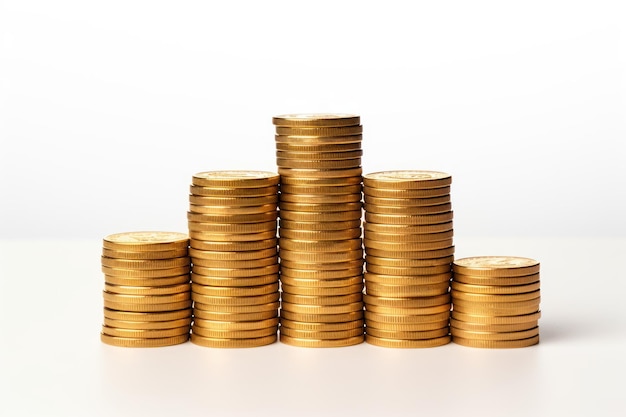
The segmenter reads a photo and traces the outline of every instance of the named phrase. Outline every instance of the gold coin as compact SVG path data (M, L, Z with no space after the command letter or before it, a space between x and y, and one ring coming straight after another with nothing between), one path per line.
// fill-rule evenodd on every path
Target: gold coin
M448 303L436 306L424 307L407 307L387 306L383 306L371 304L366 304L366 308L369 312L386 314L395 315L431 315L444 312L449 312L452 305Z
M197 173L192 176L192 184L205 187L228 188L260 188L278 185L279 181L279 175L273 172L257 171L242 171L231 170L227 171L210 171Z
M363 190L364 196L367 196L383 198L406 199L439 197L450 194L450 186L446 186L438 188L420 189L390 189L376 188L364 185Z
M311 262L334 263L338 263L351 261L363 258L363 249L360 248L355 250L348 250L340 252L317 252L295 251L283 249L278 250L282 260L294 261L301 262Z
M471 314L462 313L454 310L450 313L452 318L463 322L470 323L492 325L504 325L526 323L538 320L541 318L541 312L539 311L523 315L501 316L494 316Z
M457 273L474 276L493 277L512 277L525 276L539 273L539 262L533 259L527 258L508 256L482 256L480 257L472 257L459 259L454 262L454 271Z
M344 230L356 228L360 228L361 218L345 221L325 221L321 222L315 221L310 222L294 221L287 220L281 217L279 224L279 231L287 229L313 231L323 231Z
M300 347L319 348L342 347L357 345L364 341L364 336L362 335L352 337L345 339L329 339L325 340L319 339L311 339L290 337L281 333L280 336L280 341L285 344Z
M442 346L449 343L451 339L450 335L431 339L417 340L392 339L386 338L380 338L370 335L365 335L365 341L370 344L381 347L396 348L426 348Z
M353 294L362 292L363 288L363 282L353 285L338 287L322 287L300 286L293 286L282 283L282 290L283 294L289 294L311 296L336 296Z
M281 168L308 169L343 169L356 168L361 166L361 157L342 160L327 160L323 159L317 160L305 160L293 159L277 158L276 161L277 165Z
M188 256L188 249L186 247L181 249L176 249L156 251L125 251L103 248L102 253L103 257L111 258L135 260L157 260L184 257Z
M165 312L184 309L190 309L192 302L191 300L170 303L150 304L142 304L133 302L121 303L112 301L104 300L103 305L106 309L130 312L142 312L146 313L151 312Z
M356 268L362 268L365 259L361 258L353 260L341 262L329 262L325 261L321 262L314 261L298 260L293 261L281 258L280 263L281 269L285 268L302 270L325 271L335 271Z
M372 223L394 224L413 225L426 225L452 221L453 217L453 211L451 211L444 213L421 215L409 215L387 214L382 214L372 213L365 211L365 221Z
M188 212L187 217L189 223L211 223L228 224L251 223L264 223L277 221L278 215L278 210L272 210L265 213L249 214L199 214Z
M539 335L539 326L527 330L508 332L482 332L465 330L452 327L451 330L452 337L457 337L465 339L476 340L505 341L503 340L518 340L525 339Z
M209 187L205 187L191 184L190 187L190 194L195 196L218 197L227 197L231 198L238 197L255 197L272 196L278 194L278 186L276 185L265 187L243 188L229 188Z
M262 267L271 265L278 264L278 256L276 255L267 258L263 258L250 260L210 260L199 258L193 259L193 264L198 266L207 267L240 268L251 268Z
M278 308L272 310L246 313L232 313L214 312L197 309L194 309L194 319L207 320L211 320L221 322L237 322L260 321L272 318L278 317Z
M342 152L362 149L361 145L362 135L352 135L347 138L353 142L341 143L323 143L307 140L301 140L297 137L293 140L285 142L283 136L279 136L275 144L277 151L298 152ZM357 137L359 139L353 139Z
M158 347L171 346L187 342L189 339L189 334L185 334L172 337L147 339L143 338L137 338L115 337L103 334L101 334L101 341L106 344L119 347L133 347L137 348Z
M447 310L436 313L415 315L417 314L400 314L378 313L367 310L365 312L365 317L366 323L372 322L399 325L407 325L408 327L401 328L404 330L420 330L419 326L428 323L440 325L438 324L444 321L447 322L450 317L450 311ZM378 328L384 328L386 327L378 326ZM410 327L414 325L416 327ZM444 325L439 327L444 327Z
M232 241L226 242L204 241L193 238L190 242L194 249L221 252L252 251L253 251L271 248L276 248L278 243L278 238L246 241Z
M422 285L391 285L372 282L366 282L367 293L373 296L384 297L425 297L441 295L448 293L449 285L448 281L436 284Z
M199 310L203 310L207 312L220 313L256 313L268 311L277 311L280 305L279 300L265 304L255 305L235 305L223 304L219 305L215 304L204 304L197 302L194 303L194 316Z
M209 251L192 248L189 249L189 254L194 261L201 259L219 261L246 261L267 258L277 256L278 252L276 247L270 247L272 248L248 251Z
M486 324L466 322L455 319L451 319L450 322L451 327L455 327L457 329L480 332L513 332L527 330L538 326L538 320L520 323L506 324Z
M192 283L192 291L198 294L211 296L226 297L244 297L266 295L266 294L277 293L279 287L278 282L258 286L242 287L210 286L200 285L196 283Z
M230 322L211 320L207 320L198 318L194 318L194 326L209 329L226 331L251 330L264 329L278 326L279 322L278 316L263 320L251 321L228 321Z
M273 220L268 222L229 224L212 223L194 222L188 222L191 240L225 240L219 238L218 234L237 235L241 234L246 236L240 237L235 237L235 239L249 241L267 239L267 232L276 234L277 225L277 221Z
M152 296L169 295L186 292L190 291L191 287L189 283L166 286L137 286L113 285L105 282L104 290L109 293L144 296Z
M246 287L271 284L279 281L279 276L277 273L259 276L247 277L224 277L206 276L194 273L191 277L191 281L196 284L201 285L220 287Z
M274 302L279 300L280 296L278 292L268 293L260 295L250 296L215 296L200 294L192 291L191 296L192 300L203 305L249 306L260 305Z
M462 292L457 290L452 290L451 295L455 301L462 300L473 302L482 303L488 302L489 303L506 303L536 299L540 296L540 290L533 291L526 293L521 293L501 295L487 294L478 294Z
M448 264L439 265L423 267L398 267L384 266L373 264L367 264L366 267L368 273L387 275L405 276L418 275L436 275L450 272L450 265Z
M295 304L283 301L281 304L281 311L290 311L295 313L310 314L326 314L324 315L335 314L348 313L361 310L363 309L363 302L360 301L347 304L333 305L313 305Z
M443 304L449 304L451 299L450 294L447 293L442 295L425 297L381 297L368 294L363 295L363 300L366 305L366 308L373 305L379 306L409 308L425 308L429 307L440 306Z
M406 276L400 275L393 275L377 274L366 272L364 278L367 285L374 283L389 285L433 285L445 283L449 285L451 273L434 274L428 275L410 275Z
M359 302L363 301L363 294L360 292L344 295L330 296L313 296L293 294L282 292L281 298L283 303L303 305L331 306L342 305Z
M539 291L534 294L534 297L518 301L508 301L504 302L500 301L471 301L455 297L454 301L456 306L471 308L494 309L494 310L503 309L508 309L523 308L537 306L540 304L540 296L538 295ZM490 297L497 297L495 296L487 296ZM506 295L501 297L507 297Z
M354 285L363 285L363 275L358 275L351 277L332 279L300 278L295 278L283 275L281 278L281 283L284 289L285 285L293 287L316 288L322 289L323 288L342 288Z
M196 205L190 204L189 208L189 212L199 214L220 215L231 214L235 215L246 214L257 214L269 212L277 209L277 203L269 204L257 206L212 206Z
M115 337L140 338L162 338L171 337L188 334L190 330L190 326L184 326L176 328L164 329L141 330L135 329L123 329L110 327L103 325L102 330L103 334Z
M159 270L176 268L188 266L191 262L188 256L177 258L152 260L150 259L146 260L124 259L110 258L101 256L101 260L102 266L110 268L132 269L143 270Z
M310 270L294 269L281 266L281 277L289 277L307 279L337 279L357 276L358 275L362 275L363 271L361 266L355 268L335 270Z
M280 231L280 237L283 238L298 240L319 241L338 241L359 238L361 237L362 232L360 228L354 228L341 230L325 231L321 231L317 230L313 231L305 230L297 230L281 228Z
M305 136L328 137L362 134L363 128L361 125L349 126L342 125L341 127L302 127L280 126L276 126L276 132L278 135L299 136Z
M135 232L127 232L108 235L103 240L103 248L121 251L153 251L176 250L183 249L188 246L188 237L185 233L171 232L147 231L139 231Z
M285 176L281 177L281 190L284 189L285 185L289 186L314 187L320 187L318 192L324 192L330 187L361 186L361 180L362 178L360 174L356 175L350 175L334 177L310 176L305 177L297 176ZM337 188L336 191L341 191L343 188Z
M279 205L281 210L296 212L309 212L326 213L333 212L352 211L361 210L362 206L360 202L355 203L335 204L315 204L293 203L285 202L281 201Z
M278 325L273 326L261 329L249 330L219 330L201 327L193 325L192 329L192 333L202 337L228 339L247 339L271 336L277 333L278 329Z
M190 337L190 341L195 344L203 347L220 348L245 348L258 347L272 344L277 341L277 335L273 334L269 336L249 339L232 339L210 338L200 336L192 333Z
M250 277L274 274L279 272L279 265L272 265L254 268L236 269L238 268L224 268L193 266L192 269L193 273L207 276L220 277L226 277L239 278Z
M370 264L395 267L422 267L435 266L447 264L450 265L454 259L454 255L451 255L439 258L423 259L399 258L389 258L366 255L365 260L366 264Z
M348 194L324 195L318 195L312 194L308 195L302 194L297 194L281 193L281 202L311 204L332 204L334 205L348 203L361 203L361 197L360 193Z
M362 134L348 134L341 136L328 136L324 137L320 136L294 135L276 134L275 139L276 146L282 145L301 146L314 146L312 145L323 147L323 150L329 150L337 145L344 145L361 146L362 138Z
M299 240L282 237L279 240L279 246L280 250L297 251L324 252L340 252L347 251L362 250L362 242L361 238L332 241L325 240L319 241Z
M453 280L464 284L488 286L497 286L502 287L511 286L528 285L540 282L540 277L539 273L524 276L506 277L488 277L467 275L454 272L453 275Z
M300 212L284 210L280 210L280 217L282 219L300 222L340 222L360 219L362 215L361 209L344 211L334 212Z
M328 151L317 152L305 151L300 151L288 150L290 151L280 150L276 150L276 156L278 159L311 160L322 160L326 161L335 160L345 160L363 157L363 149L355 149L357 150L339 151L334 152Z
M371 213L382 214L411 215L426 215L444 213L451 211L452 207L451 203L428 206L400 207L382 206L365 203L364 206L364 210Z
M451 175L443 172L434 171L412 170L397 170L393 171L387 171L365 174L363 177L364 184L374 188L407 190L408 189L425 189L438 188L451 185L452 180Z
M453 281L451 284L452 289L456 291L461 291L466 293L481 294L498 294L502 295L507 294L516 294L527 293L540 290L540 282L538 281L534 283L525 285L495 286L465 284L460 282Z
M393 225L389 224L363 223L363 228L367 233L371 232L393 234L426 234L446 232L453 230L453 221L428 225L416 225L412 226L408 225Z
M356 177L361 178L362 171L362 167L357 167L341 169L334 169L330 168L322 169L289 168L284 167L278 167L278 171L281 176L287 177L308 178L312 178L316 179L323 178L329 179L351 177Z
M360 117L357 115L337 113L311 113L309 114L289 114L274 116L272 119L273 124L277 126L298 127L329 127L352 126L360 124Z
M314 195L322 197L336 195L361 195L362 187L360 183L344 185L299 185L281 184L280 188L281 192L281 201L285 194L300 196L307 195Z
M453 229L445 232L422 234L407 234L400 233L394 234L365 231L364 234L365 239L370 241L391 242L411 242L417 243L434 242L447 240L453 238Z
M104 325L108 327L123 329L148 330L165 329L172 329L191 325L191 317L176 320L158 321L147 321L141 322L135 321L117 320L104 317Z
M539 343L539 335L525 339L517 340L496 341L490 340L479 340L465 339L458 337L453 338L453 342L460 345L469 347L482 348L494 348L498 349L503 348L517 348L528 347Z
M364 315L364 311L362 309L345 313L317 314L319 313L302 313L292 312L281 309L280 314L281 320L287 320L310 323L337 323L350 322L363 319Z
M366 332L372 329L397 332L422 332L431 331L448 328L449 320L446 318L443 320L431 322L417 323L389 322L379 322L366 318ZM376 335L370 332L370 334Z
M364 334L364 327L335 331L307 330L294 329L287 327L281 327L280 334L286 336L294 338L305 339L330 340L343 339L359 336Z
M364 320L362 319L345 322L329 323L320 323L302 322L294 321L283 318L280 319L281 329L286 328L298 330L313 331L328 332L349 330L358 328L362 329L364 326Z
M451 199L450 193L442 196L423 198L388 198L376 197L368 195L364 195L364 203L379 206L405 207L424 206L430 206L450 203Z
M449 329L447 326L443 328L423 331L411 331L389 330L378 329L371 327L366 327L366 334L375 337L389 339L416 340L423 340L441 337L449 335Z
M105 319L138 322L159 322L183 319L191 317L191 309L189 308L181 309L176 311L156 312L132 312L112 310L104 307L104 315Z
M132 269L112 267L102 266L101 269L105 275L110 276L124 278L159 278L174 277L190 273L191 267L188 265L185 266L165 269Z
M182 292L174 294L162 295L130 295L126 294L110 293L106 291L103 291L103 300L110 301L116 303L152 304L165 304L181 302L190 299L190 292Z
M187 274L177 276L161 278L128 278L105 275L104 277L105 285L132 286L130 287L158 287L176 285L188 283L190 282L190 276L187 272Z
M272 195L257 197L213 197L189 195L189 203L192 205L202 206L235 207L247 207L262 206L271 204L274 205L278 203L278 194L272 194Z
M462 313L473 315L503 316L515 316L532 314L539 311L539 304L522 307L501 308L485 307L477 305L473 306L463 305L459 305L458 303L454 305L455 311Z
M421 251L419 250L427 251L445 249L453 246L453 238L438 241L420 242L407 242L379 241L366 238L363 239L363 243L366 248L370 248L395 252L412 251Z

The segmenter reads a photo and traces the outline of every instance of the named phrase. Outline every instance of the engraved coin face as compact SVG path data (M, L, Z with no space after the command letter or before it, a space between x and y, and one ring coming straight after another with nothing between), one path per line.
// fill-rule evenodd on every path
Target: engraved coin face
M534 266L538 264L538 261L528 258L508 256L484 256L482 257L472 257L460 259L455 261L455 264L463 267L470 268L521 268Z
M263 171L232 170L231 170L224 171L213 171L201 172L193 175L198 178L215 179L249 179L247 178L257 179L272 178L277 176L277 174L273 172Z
M138 231L136 232L129 232L113 234L106 237L105 240L114 243L165 243L188 240L187 234L176 232L145 231Z
M303 113L299 114L288 114L276 116L276 118L285 119L315 120L322 119L333 119L354 118L358 116L352 114L338 113Z
M385 171L368 174L364 176L369 179L392 181L397 180L397 181L416 180L428 180L441 179L450 177L451 175L443 172L435 171L411 170L399 170L395 171Z

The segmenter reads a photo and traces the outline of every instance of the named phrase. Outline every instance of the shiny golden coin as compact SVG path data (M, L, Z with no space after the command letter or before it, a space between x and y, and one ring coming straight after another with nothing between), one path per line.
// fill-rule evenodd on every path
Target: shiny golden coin
M365 248L370 248L395 252L412 251L428 251L444 249L453 246L453 239L451 238L438 241L420 242L406 242L402 241L398 242L391 241L380 241L368 239L366 234L366 238L362 240Z
M391 207L401 207L430 206L450 203L451 199L450 193L446 195L426 198L384 198L367 195L364 196L364 202L371 205Z
M103 291L103 300L119 303L151 304L165 304L181 302L190 299L190 292L182 292L174 294L162 295L133 295L114 293Z
M355 228L331 231L319 231L297 230L281 228L280 231L280 237L289 239L311 241L337 241L360 238L362 234L361 228Z
M254 268L239 269L235 268L229 268L203 267L194 265L192 268L193 273L207 276L220 277L226 277L239 278L259 276L274 274L279 272L279 265L272 265Z
M452 246L448 248L438 250L424 251L396 251L382 250L371 248L367 248L367 252L368 256L371 256L383 258L406 259L417 260L423 260L434 259L453 255L456 247Z
M365 258L366 264L372 264L384 266L399 267L424 267L451 264L454 259L454 255L451 255L439 258L423 259L399 258L387 258L368 255Z
M174 277L190 273L191 269L189 265L185 266L165 269L132 269L112 267L102 266L101 269L105 275L110 276L124 278L157 278Z
M366 233L374 232L375 233L398 234L426 234L446 232L453 230L453 221L428 225L393 225L389 224L363 223L363 228Z
M211 223L228 224L251 223L263 223L276 221L278 217L278 213L276 210L272 210L265 213L249 214L205 214L187 213L187 218L190 223Z
M230 322L211 320L207 320L198 318L194 318L194 326L208 329L226 331L251 330L264 329L278 326L279 322L278 316L264 320L250 321L230 321Z
M439 330L444 328L448 329L449 320L446 318L443 320L431 322L417 323L389 322L378 322L370 319L366 319L366 332L369 330L374 329L393 332L422 332ZM376 335L370 332L370 334Z
M443 328L423 331L411 331L389 330L378 329L371 327L366 327L366 334L380 338L391 339L414 340L421 340L437 338L449 335L449 329L447 326Z
M541 318L541 312L539 311L532 313L523 315L503 316L494 316L462 313L455 310L453 310L450 316L454 319L468 323L492 325L504 325L526 323L538 320Z
M104 307L104 315L105 319L138 322L160 322L184 319L191 317L191 309L187 308L174 311L158 312L133 312L113 310Z
M425 297L381 297L368 294L363 295L363 300L366 305L366 308L372 305L389 307L412 308L424 308L436 306L440 306L443 304L449 304L451 299L450 294L447 293L442 295Z
M329 137L297 135L293 135L275 134L275 141L277 148L281 145L302 146L323 146L322 151L331 149L338 145L344 145L361 146L362 138L362 134L349 134L341 136L333 136Z
M266 304L250 305L209 304L205 304L198 302L194 302L194 314L200 310L217 313L255 313L269 311L274 311L278 310L280 303L279 301L275 301Z
M280 332L282 335L294 338L306 339L329 340L344 339L359 336L364 334L364 328L362 327L343 330L335 331L307 330L303 330L286 327L281 327Z
M365 335L365 341L370 344L381 347L396 348L428 348L441 346L450 343L451 337L449 336L445 336L431 339L417 340L409 340L397 339L381 338L370 335Z
M358 275L362 275L363 271L361 266L355 268L335 270L310 270L294 269L281 266L281 277L289 277L307 279L337 279L357 276Z
M320 288L318 289L327 288L329 289L334 288L342 288L354 285L363 285L363 275L358 275L351 277L332 279L301 278L295 278L283 275L281 278L281 283L284 289L285 285L293 287L310 288Z
M361 203L361 195L356 193L352 194L321 195L308 194L296 194L282 193L280 199L281 203L287 202L288 203L317 204L331 204L335 205L339 204L356 203Z
M450 322L451 327L455 327L457 329L479 332L489 332L493 333L506 332L512 332L528 330L538 326L538 320L529 321L529 322L509 324L486 324L465 322L455 319L451 319Z
M316 313L302 313L292 312L281 309L280 314L281 320L289 320L298 322L313 323L339 323L350 322L363 319L364 315L364 311L362 309L345 313L318 314Z
M275 204L279 201L278 194L272 194L272 195L257 197L211 197L205 196L189 195L189 203L192 205L202 206L233 207L247 207L262 206L270 204Z
M315 296L292 294L283 292L281 296L283 303L305 305L330 306L343 305L351 303L361 302L363 299L363 294L359 292L345 295L329 296Z
M278 308L272 310L246 313L212 312L198 309L194 309L194 319L218 321L219 322L237 322L260 321L278 317Z
M407 242L417 243L434 242L447 240L453 238L453 230L443 232L423 234L395 233L397 234L382 233L367 231L364 232L364 238L369 241L390 242Z
M364 275L365 282L368 284L375 283L387 285L433 285L445 283L445 284L449 284L451 275L448 273L425 275L410 275L406 276L400 275L393 275L377 274L366 272Z
M452 207L451 203L428 206L400 207L382 206L365 203L364 206L364 210L371 213L380 214L410 215L426 215L444 213L451 211Z
M326 271L336 271L355 268L362 268L364 261L363 257L354 260L341 262L329 262L325 261L319 262L315 261L297 260L293 261L282 258L280 261L281 269L285 268L303 270Z
M381 297L427 297L448 294L449 285L448 281L436 284L422 285L392 285L369 282L366 281L367 292L369 295Z
M189 212L197 214L222 215L229 214L237 215L246 214L257 214L269 212L277 209L277 203L269 204L257 206L206 206L189 204Z
M372 213L365 211L365 221L372 223L392 224L415 225L426 225L452 221L453 217L453 212L451 211L444 213L421 215L410 215L388 214L382 214Z
M363 128L360 124L355 126L327 127L302 127L280 126L276 126L276 132L278 135L299 136L304 136L329 137L362 134ZM321 139L323 142L325 139Z
M170 303L150 304L142 304L133 302L121 303L112 301L104 300L103 305L106 309L130 312L165 312L191 308L192 302L191 300Z
M101 260L102 266L110 268L132 269L143 270L159 270L176 268L188 266L191 262L190 257L187 256L178 258L162 259L154 260L150 259L146 260L124 259L110 258L101 256Z
M369 264L366 266L368 274L369 273L384 275L409 276L414 275L436 275L450 272L450 265L448 264L424 267L396 267L384 266L373 264Z
M361 195L361 191L362 187L360 183L356 183L349 185L299 185L281 184L281 201L285 194L287 194L299 196L306 195L327 196L338 195Z
M474 276L495 277L512 277L525 276L539 273L539 262L533 259L527 258L508 256L482 256L480 257L474 257L458 259L454 263L454 270L456 273Z
M279 206L282 211L303 212L311 212L324 213L335 212L350 211L361 210L362 206L360 202L355 203L333 204L315 204L293 203L285 202L281 201Z
M359 171L355 169L351 169L349 173L351 175L344 175L344 170L340 170L340 176L333 177L329 176L305 176L283 175L281 178L281 189L284 189L285 185L289 186L312 187L320 187L318 192L324 192L330 187L338 187L353 186L357 185L361 188L361 175L359 174L354 175L353 172ZM287 169L287 173L297 174L297 172L293 172ZM308 169L305 173L306 174L310 173ZM343 189L337 188L338 192Z
M278 264L278 256L276 255L267 258L263 258L250 260L235 260L231 261L225 260L214 260L198 258L193 259L193 264L199 266L213 268L217 267L228 268L254 268L267 266L271 265Z
M302 322L294 321L283 318L280 321L281 329L286 328L298 330L328 332L350 330L364 327L364 320L362 319L345 322L329 323L320 323Z
M540 297L540 290L533 291L526 293L521 293L501 295L487 294L478 294L462 292L457 290L452 290L451 295L455 301L462 300L473 302L482 303L488 302L489 303L506 303L531 300Z
M283 136L279 136L275 144L277 151L296 152L317 152L321 153L330 152L343 152L363 149L361 148L362 135L352 135L347 138L352 142L342 143L324 143L308 140L298 140L301 138L297 138L294 140L285 142ZM353 139L357 137L359 139Z
M279 281L279 276L277 273L259 276L247 277L224 277L206 276L194 273L191 277L192 282L199 285L222 287L246 287L271 284Z
M534 283L525 285L494 286L478 285L466 284L454 281L450 284L453 290L467 293L480 294L490 294L497 295L529 293L540 289L540 282L538 281Z
M412 170L397 170L393 171L387 171L365 174L363 178L364 184L370 187L388 189L398 189L402 190L413 189L423 189L438 188L451 185L452 180L451 175L443 172L434 171Z
M103 325L102 330L103 334L115 337L140 338L162 338L171 337L188 334L190 330L190 325L175 328L165 329L140 330L136 329L123 329L110 327Z
M152 339L140 338L114 337L104 334L101 334L101 341L106 344L118 347L132 347L137 348L160 347L171 346L187 342L189 339L189 334L185 334L173 337L159 338L150 338Z
M215 197L226 197L230 198L241 197L260 197L278 195L278 186L276 185L266 187L242 188L229 188L209 187L205 187L191 184L189 190L190 194L196 196Z
M191 342L199 346L215 348L247 348L264 346L272 344L277 341L277 335L273 334L269 336L249 339L232 339L210 338L200 336L192 333L190 337Z
M108 327L122 329L149 330L181 328L185 326L189 327L191 324L191 317L176 320L158 321L146 321L142 322L121 320L117 320L104 317L104 321L103 324Z
M161 278L128 278L105 275L104 277L105 285L127 286L134 287L156 287L169 286L190 283L190 274L183 274L183 275Z
M235 241L225 242L205 241L192 238L190 243L194 249L218 252L254 251L271 248L276 248L278 243L278 238L246 241Z
M278 301L280 297L279 292L267 293L262 295L248 296L213 296L201 294L192 291L191 296L192 300L203 305L232 306L249 306L262 305Z
M188 222L188 227L191 232L190 236L191 240L225 240L219 238L218 234L237 235L242 234L244 237L235 236L235 240L246 241L267 239L267 233L276 232L277 226L277 222L273 220L268 222L229 224L197 222Z
M188 237L185 233L171 232L147 231L139 231L135 232L127 232L108 235L103 240L103 248L122 251L153 251L176 250L183 249L188 246Z
M276 161L277 165L281 168L306 169L347 169L360 167L362 162L360 157L356 158L341 160L328 160L324 159L316 160L307 160L293 159L277 158Z
M361 335L344 339L326 339L328 340L317 339L297 338L291 337L281 333L280 336L280 341L285 344L298 347L320 348L341 347L351 346L359 344L364 341L364 336Z
M536 327L526 330L510 332L483 332L471 331L455 328L451 328L451 333L453 337L457 337L465 339L478 340L505 341L503 340L520 340L540 335L539 334L539 327Z
M281 288L283 293L298 295L313 296L319 297L322 296L339 296L353 294L357 293L361 294L364 286L362 282L361 283L353 285L338 287L322 287L300 286L287 285L283 283Z
M289 114L274 116L272 119L273 124L277 126L298 127L298 126L307 127L329 127L352 126L360 124L360 117L357 115L338 113L309 113L307 114Z
M454 281L466 284L488 286L498 286L500 287L526 285L534 284L540 282L540 277L539 273L529 275L510 277L488 277L468 275L457 273L453 273L453 277Z
M205 187L226 188L260 188L278 185L279 181L279 175L273 172L259 171L242 171L231 170L227 171L210 171L197 173L192 176L192 184Z
M330 161L331 160L345 160L363 157L363 149L355 149L357 150L340 151L336 152L326 151L319 152L303 151L291 151L277 150L276 152L276 156L279 160L282 159L307 160L309 161L316 160Z
M191 290L195 293L203 295L223 297L244 297L266 295L266 294L277 293L279 287L278 282L257 286L243 287L208 286L202 285L193 282Z
M539 311L539 304L520 307L497 308L480 306L481 305L459 305L458 302L454 305L454 310L458 312L473 315L502 316L515 316L532 314Z
M290 229L295 230L318 231L331 231L352 229L360 227L361 222L361 218L345 221L324 221L320 222L316 221L307 222L301 221L293 221L287 220L282 217L281 216L279 224L279 230Z
M363 310L363 302L355 302L347 304L335 305L313 305L295 304L283 301L281 304L281 311L290 311L295 313L308 314L323 314L327 315L332 314L350 313L351 312Z
M281 219L289 220L299 222L341 222L360 219L362 215L361 209L344 211L334 212L299 212L284 210L279 211Z
M460 299L456 296L454 300L455 306L471 308L494 309L494 310L505 309L525 308L539 305L541 300L538 294L540 292L536 292L533 298L530 298L519 301L508 301L504 302L492 301L471 301L464 299Z
M273 247L265 249L248 251L209 251L192 248L189 249L189 254L193 260L201 259L219 261L247 261L272 257L277 256L278 252L276 247Z
M188 255L188 251L187 246L181 249L177 249L156 251L125 251L103 248L102 255L103 257L112 258L132 260L158 260L185 257Z
M360 178L362 173L362 168L358 167L342 169L333 169L329 168L325 169L316 169L294 168L278 167L278 171L281 176L286 177L307 178L318 179L322 178L327 179L331 179L351 177L356 177Z
M218 330L196 326L192 326L192 333L202 337L228 339L247 339L271 336L277 333L278 329L278 325L273 326L261 329L249 330Z
M496 341L490 340L478 340L466 339L458 337L453 337L453 342L460 345L469 347L482 348L493 348L497 349L506 348L517 348L528 347L539 343L539 335L525 339L517 340Z
M376 188L368 186L363 186L363 190L364 196L370 196L372 197L402 199L425 198L444 196L450 194L450 186L446 186L438 188L422 189L390 189Z
M366 310L370 312L377 313L395 315L431 315L450 311L451 304L445 304L436 306L426 307L407 307L385 306L375 305L370 303L366 305Z
M332 241L324 240L320 241L300 240L281 237L279 240L279 247L281 251L286 250L290 251L331 252L338 252L360 250L362 249L362 242L361 238Z
M347 262L363 258L363 249L360 248L355 250L348 250L341 252L316 252L296 251L281 249L279 252L281 260L304 262L311 262L334 263Z
M115 285L105 283L104 289L106 293L110 293L143 296L154 296L169 295L191 291L191 284L187 283L167 286L137 286Z
M420 330L419 325L429 323L436 323L437 325L444 321L448 322L450 315L450 309L436 313L426 314L400 314L378 313L367 310L365 312L365 317L366 323L374 322L379 323L383 323L399 325L408 325L412 326L415 325L415 327L407 327L402 329L407 330ZM378 326L378 328L386 328L384 327ZM444 325L439 327L444 327Z

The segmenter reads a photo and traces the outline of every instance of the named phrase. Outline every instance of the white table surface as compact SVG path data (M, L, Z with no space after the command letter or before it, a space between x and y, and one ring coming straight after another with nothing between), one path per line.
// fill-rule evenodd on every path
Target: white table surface
M626 277L621 264L626 252L626 239L500 239L455 238L457 258L478 255L515 255L533 257L541 262L542 318L540 322L541 343L535 347L510 350L481 350L451 344L439 348L407 350L381 348L365 344L346 348L324 349L297 348L278 343L262 348L224 350L204 348L188 343L167 348L127 349L104 345L100 341L103 278L100 269L101 241L0 241L1 310L0 379L0 416L82 416L105 415L111 416L304 415L421 415L486 416L537 415L626 416L626 359L626 309L622 307L626 296Z

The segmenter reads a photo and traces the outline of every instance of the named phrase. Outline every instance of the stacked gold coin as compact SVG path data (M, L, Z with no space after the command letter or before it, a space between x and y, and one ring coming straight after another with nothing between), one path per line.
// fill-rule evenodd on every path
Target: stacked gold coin
M363 256L361 234L362 203L361 199L362 181L361 154L362 127L359 116L340 114L299 114L274 117L273 122L276 127L277 166L281 177L279 246L282 292L280 340L287 344L304 347L338 347L358 344L364 341L362 292L363 286Z
M153 347L174 345L186 342L189 338L191 319L190 273L190 259L188 255L188 238L186 234L171 232L129 232L110 235L103 239L102 265L105 281L103 296L104 300L104 320L101 336L102 342L115 346L128 347Z
M409 170L380 172L365 175L363 179L365 208L364 241L366 257L365 287L366 291L365 300L366 341L377 346L406 348L433 347L449 343L450 294L449 288L454 250L453 241L453 215L450 199L451 175L442 172Z
M539 264L536 260L518 257L500 256L487 256L458 259L453 264L452 298L453 308L451 322L452 341L465 346L484 348L515 348L531 346L539 343L540 293Z
M194 302L191 341L196 344L208 347L253 347L271 344L277 341L279 297L277 242L278 189L279 175L271 172L255 171L212 171L195 174L192 178L188 223L192 264L192 298Z

